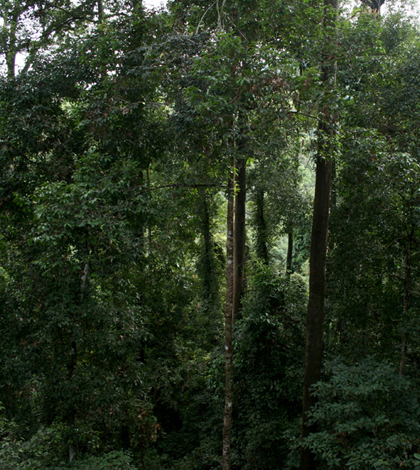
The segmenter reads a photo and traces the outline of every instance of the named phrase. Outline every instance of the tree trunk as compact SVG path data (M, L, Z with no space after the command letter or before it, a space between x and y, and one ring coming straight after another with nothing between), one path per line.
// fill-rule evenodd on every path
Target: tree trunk
M202 195L201 214L201 229L203 241L200 270L200 274L202 285L202 298L204 301L204 311L208 322L212 322L214 319L212 314L217 310L219 313L220 307L218 285L216 277L216 271L214 255L214 245L211 233L211 219L209 209L209 197L206 192Z
M316 399L310 395L310 387L320 380L322 363L326 269L327 242L331 192L331 184L334 148L334 137L333 126L334 118L329 111L329 104L327 100L323 105L321 116L318 127L318 141L313 219L310 254L310 266L309 297L307 315L305 361L302 408L302 437L306 437L317 429L315 425L309 426L307 422L308 414ZM329 53L324 53L321 77L326 96L334 85L336 68L334 56ZM332 32L328 34L328 30L334 30L338 0L324 0L324 27L328 37ZM314 457L309 448L302 448L300 464L300 470L312 470L316 468ZM332 43L334 41L333 37L329 37Z
M67 366L68 374L68 380L70 383L74 380L74 376L78 363L78 346L76 341L74 338L71 342L70 356L70 360ZM85 298L85 294L88 281L89 269L89 262L86 260L81 277L79 307L83 310L83 303ZM76 428L77 422L77 410L73 404L67 415L67 422L73 429ZM77 446L70 442L69 447L69 462L70 464L77 454L78 450ZM88 229L86 233L86 237L89 241L90 230ZM89 242L87 241L87 252L89 252Z
M316 401L310 394L309 388L320 380L321 374L323 347L324 308L325 300L326 256L331 176L331 160L326 160L319 155L317 159L316 182L313 221L311 241L310 260L310 271L309 294L306 331L306 344L302 410L303 414L303 421L302 436L307 437L310 433L315 431L315 427L307 425L307 413ZM315 468L312 453L307 449L303 449L301 455L301 470L311 470Z
M237 185L238 191L235 197L235 216L234 239L234 275L233 286L233 321L238 318L241 308L241 303L244 289L245 261L245 220L246 198L246 159L241 159L236 162L237 180Z
M210 217L208 207L207 195L204 192L202 199L202 233L204 245L203 248L204 251L203 256L203 285L204 297L208 300L211 296L211 286L213 278L212 253L212 246L210 230Z
M287 275L292 273L292 269L293 249L293 230L291 227L288 232L288 249L287 254L286 271Z
M8 16L7 12L5 12L3 29L8 33L8 44L6 52L6 59L7 73L8 79L13 79L15 76L15 65L17 52L16 41L16 34L17 26L20 14L19 7L19 2L15 1L13 5L13 10L10 16L10 21L8 21Z
M149 255L151 253L152 237L152 233L150 221L149 221L147 225L147 229L148 247L148 251ZM147 183L147 187L150 192L150 165L148 165L146 173Z
M68 378L69 382L74 381L74 376L75 370L77 366L78 357L77 344L75 340L71 341L70 362L68 365ZM76 409L73 404L67 416L67 422L70 427L74 430L76 428L77 418L77 413ZM77 453L77 447L72 441L69 445L69 463L71 463Z
M225 400L223 430L223 442L222 465L223 470L230 470L231 446L231 431L233 403L233 366L232 359L233 311L233 262L234 242L233 238L234 220L234 177L232 171L228 184L227 230L226 253L227 258L226 279L227 284L226 291L225 330Z
M402 375L404 374L405 364L406 360L407 340L407 333L405 329L404 329L402 333L401 344L401 353L399 370L399 374Z
M256 228L256 251L257 257L263 261L267 266L269 261L268 257L267 238L267 232L264 213L264 191L262 187L257 188L255 196L256 210L255 220Z
M225 391L225 408L224 413L222 470L230 470L232 413L233 409L233 341L232 343L234 321L238 318L240 309L244 286L245 242L246 172L246 159L240 159L236 163L232 162L232 171L236 166L238 192L234 198L235 181L233 170L229 185L227 223L227 242L226 246L227 256L227 280L225 326L225 374L226 378Z
M103 4L102 0L98 0L97 2L98 12L98 20L99 24L102 24L104 21L104 13Z

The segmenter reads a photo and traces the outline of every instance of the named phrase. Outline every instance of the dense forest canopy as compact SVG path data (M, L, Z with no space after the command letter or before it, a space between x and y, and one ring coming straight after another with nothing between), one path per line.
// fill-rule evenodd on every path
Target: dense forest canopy
M420 149L420 39L418 23L411 10L387 0L369 0L339 6L338 0L169 0L166 9L150 10L138 0L0 0L0 167L0 468L6 470L43 469L115 470L420 469Z

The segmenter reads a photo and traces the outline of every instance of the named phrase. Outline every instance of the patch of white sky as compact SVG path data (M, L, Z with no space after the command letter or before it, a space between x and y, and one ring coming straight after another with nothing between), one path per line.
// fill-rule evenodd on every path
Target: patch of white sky
M386 0L384 4L381 9L381 13L384 15L388 14L391 11L400 10L404 10L411 16L418 19L420 18L420 0ZM146 9L153 10L157 10L166 7L167 0L143 0L143 4ZM361 0L341 0L340 3L341 7L348 11L352 11L353 9L361 4Z
M143 0L143 4L146 9L154 10L155 9L165 8L167 3L166 0Z
M385 0L385 2L381 9L381 14L385 15L392 11L404 10L405 12L419 23L420 17L420 0ZM166 8L167 0L143 0L144 7L149 10L158 10ZM354 9L361 5L361 0L340 0L340 6L346 11L350 13ZM18 70L23 67L24 57L22 54L18 54L16 65ZM4 62L2 65L0 60L0 73L4 72ZM0 29L4 24L3 17L2 19L0 15ZM70 0L74 3L77 3L77 0ZM208 0L210 4L211 0Z

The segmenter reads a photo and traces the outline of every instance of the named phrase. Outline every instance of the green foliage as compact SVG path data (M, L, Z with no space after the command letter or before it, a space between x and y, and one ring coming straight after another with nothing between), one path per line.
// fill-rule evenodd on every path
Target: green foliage
M419 300L417 264L410 259L418 251L419 241L418 222L419 218L417 189L418 183L418 159L416 153L391 152L389 145L378 133L356 128L342 141L346 159L338 168L337 189L339 196L331 218L332 235L331 240L333 248L329 260L330 308L335 315L334 335L339 344L330 344L349 356L377 351L393 360L397 360L395 356L396 348L400 341L402 331L410 324L409 329L414 332L416 327L413 323L413 309L417 308ZM418 347L415 334L410 338L414 357ZM386 336L378 342L379 324L386 330ZM359 334L355 336L353 328L358 328Z
M178 401L180 408L179 413L182 426L163 436L157 446L160 452L162 467L166 469L189 470L215 470L221 467L222 431L223 401L224 358L219 349L210 357L203 357L190 360L187 366L187 373L184 377L182 396Z
M70 444L76 446L80 444L75 442L70 428L62 423L57 422L50 426L40 428L30 439L26 440L19 435L19 428L15 422L7 420L3 415L0 419L0 468L5 470L68 469L72 468L80 470L134 470L135 468L132 464L132 455L121 451L112 451L98 456L86 454L81 460L75 460L70 464L68 463L69 449ZM93 434L91 429L79 429L79 441L90 441L90 450L93 454L98 447L98 436ZM4 413L4 407L0 406L0 412Z
M224 385L222 300L224 292L225 190L233 156L247 161L251 199L259 192L260 216L246 221L258 255L271 266L260 266L251 246L247 253L247 289L242 316L235 329L235 393L233 435L233 469L285 468L288 438L296 430L300 408L307 288L303 277L282 275L284 260L269 249L283 233L295 233L294 267L299 270L308 258L311 180L306 162L311 159L317 111L326 98L320 84L319 65L325 52L321 0L211 2L172 0L168 12L148 13L137 0L37 1L0 3L3 20L0 49L10 73L0 79L0 396L0 467L6 470L53 469L106 470L215 470L220 468ZM417 372L420 354L418 337L419 271L417 262L419 233L419 56L415 30L399 14L383 19L356 9L351 18L340 17L337 42L330 41L326 49L338 60L338 99L328 113L340 111L340 149L331 226L328 298L328 353L343 352L347 358L366 350L395 357L402 331L408 334L407 370ZM416 467L419 419L414 387L408 380L394 376L388 366L365 362L354 368L334 365L331 381L318 385L319 404L312 414L321 429L307 440L327 466ZM27 66L13 78L13 58L24 51ZM69 451L76 453L69 465Z
M244 304L243 317L237 324L235 334L235 366L236 388L234 445L236 449L234 460L234 468L279 468L284 464L287 452L282 434L300 413L301 387L304 353L304 323L306 308L307 285L299 275L281 276L272 267L260 266L250 280L248 293Z
M331 365L329 381L320 382L313 387L313 392L318 401L311 412L311 421L317 423L319 429L304 440L304 444L310 447L319 462L331 469L357 469L416 468L420 466L420 462L417 457L419 451L420 411L417 388L411 380L396 373L390 364L377 362L370 357L354 365L348 366L336 360Z
M136 470L136 466L134 466L132 462L132 458L129 453L126 453L122 451L113 451L98 457L94 456L88 457L84 459L79 461L75 461L74 465L70 465L68 468L73 468L76 470Z

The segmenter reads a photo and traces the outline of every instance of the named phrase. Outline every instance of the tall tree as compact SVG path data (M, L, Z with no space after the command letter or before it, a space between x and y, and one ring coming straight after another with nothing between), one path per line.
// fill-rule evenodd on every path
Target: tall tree
M232 172L228 184L227 230L226 247L226 257L227 261L226 268L226 297L224 346L225 354L225 390L224 394L225 404L224 408L223 431L222 464L223 470L229 470L231 458L231 435L232 423L233 401L234 396L233 389L233 339L234 309L234 211L234 166L232 163Z
M333 47L323 51L321 70L321 82L323 87L324 97L319 114L316 166L316 176L313 219L310 254L310 269L309 292L306 334L305 367L304 376L302 410L303 416L302 436L306 437L315 428L308 424L308 413L314 403L314 398L311 394L310 387L320 380L323 355L323 342L326 266L328 228L331 191L331 182L335 143L334 124L336 117L334 110L334 91L336 70L336 61L334 53L335 35L335 26L338 7L338 0L324 0L324 16L323 27L325 31L325 39L330 41ZM316 468L314 456L308 447L303 447L301 453L300 470L312 470Z

